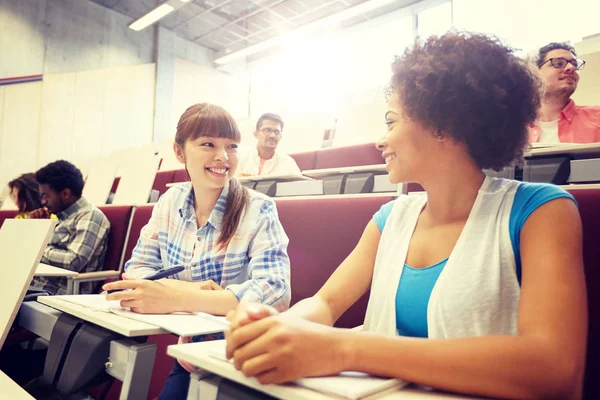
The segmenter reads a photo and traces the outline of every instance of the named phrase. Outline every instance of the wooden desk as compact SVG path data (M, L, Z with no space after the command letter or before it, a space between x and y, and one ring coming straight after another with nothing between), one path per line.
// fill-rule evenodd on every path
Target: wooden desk
M313 178L307 176L301 175L292 175L289 174L285 175L272 175L256 176L252 176L236 177L237 180L242 183L250 182L271 181L273 180L279 182L303 181L304 180L312 180ZM167 183L166 187L170 187L187 182L174 182L172 183Z
M25 311L20 319L26 328L32 328L36 333L45 335L49 341L54 325L61 315L51 312L55 309L66 313L128 337L133 337L169 333L158 327L111 313L95 310L49 296L40 296L36 305L27 303L24 307ZM129 339L121 339L111 341L109 354L106 354L107 360L106 372L123 382L119 399L142 399L147 397L157 347L155 343L142 343Z
M324 195L293 196L289 196L275 197L274 199L277 201L284 200L288 200L301 201L313 199L348 199L353 198L376 197L389 197L391 201L395 197L399 196L399 192L377 192L375 193L368 193L346 194ZM417 191L412 193L418 193Z
M128 337L133 337L169 333L167 331L155 326L107 312L94 310L80 305L57 299L52 296L39 296L38 302L72 315Z
M575 155L588 154L600 154L600 143L582 144L568 144L564 143L566 144L562 144L545 147L541 147L533 148L525 153L524 156L529 158L530 157L550 155L569 154Z
M207 400L204 390L201 397L197 396L199 379L206 377L201 375L204 370L274 397L289 400L333 400L339 398L294 385L261 385L256 379L247 378L230 363L220 360L209 355L212 349L222 349L224 341L217 341L194 343L179 345L172 345L168 347L167 354L173 357L185 360L197 366L202 370L200 374L193 374L188 399L196 399ZM376 396L378 400L439 400L462 399L472 399L472 397L459 396L436 392L429 392L414 388L405 388L390 391L386 394L382 393Z
M30 283L33 277L34 271L40 260L44 250L52 235L56 221L39 219L29 220L20 220L10 219L5 221L0 229L0 253L2 257L0 288L2 295L2 302L0 302L0 347L1 349L12 325Z
M35 270L34 275L35 276L61 277L73 277L79 275L79 273L74 271L69 270L62 268L55 267L44 263L39 263Z
M36 400L16 383L1 371L0 372L0 391L3 399L18 400Z
M321 179L326 176L341 174L353 173L370 172L386 172L386 164L377 164L373 165L359 166L348 167L334 168L322 169L308 170L302 171L303 175L316 179Z
M559 187L563 189L568 191L573 190L587 190L600 189L600 184L570 184L568 185L559 185Z
M251 176L235 177L238 181L243 183L248 182L252 182L269 181L274 180L278 182L286 182L308 180L312 180L312 178L307 176L294 174L288 174L284 175L271 175L255 176Z

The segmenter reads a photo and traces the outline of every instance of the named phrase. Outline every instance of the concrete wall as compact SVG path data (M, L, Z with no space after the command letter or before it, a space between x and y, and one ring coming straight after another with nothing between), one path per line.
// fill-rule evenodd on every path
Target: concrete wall
M0 78L40 74L71 72L147 63L153 62L154 52L154 29L148 29L141 32L132 31L127 26L131 19L92 2L79 0L0 0L0 26L2 30L0 37L0 53L2 57L0 64Z

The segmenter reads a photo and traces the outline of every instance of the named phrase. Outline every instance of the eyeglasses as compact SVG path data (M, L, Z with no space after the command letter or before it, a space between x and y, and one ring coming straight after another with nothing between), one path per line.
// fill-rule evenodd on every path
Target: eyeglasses
M277 136L279 136L283 133L282 132L281 130L274 129L276 130L266 127L268 128L264 128L260 129L261 132L267 135L274 134Z
M569 63L574 66L576 70L582 70L585 64L585 61L581 59L571 59L569 60L565 58L560 57L558 58L550 58L541 65L540 68L545 64L549 62L550 62L551 66L558 69L561 69L567 66L568 62Z

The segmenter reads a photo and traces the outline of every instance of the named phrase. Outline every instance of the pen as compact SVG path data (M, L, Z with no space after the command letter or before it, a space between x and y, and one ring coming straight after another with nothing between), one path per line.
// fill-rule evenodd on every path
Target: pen
M170 268L165 270L161 270L154 274L148 277L142 279L149 280L157 280L168 277L183 271L186 268L183 266L177 266L179 267ZM113 290L108 290L107 293L110 294L116 292L122 291L124 289L115 289Z

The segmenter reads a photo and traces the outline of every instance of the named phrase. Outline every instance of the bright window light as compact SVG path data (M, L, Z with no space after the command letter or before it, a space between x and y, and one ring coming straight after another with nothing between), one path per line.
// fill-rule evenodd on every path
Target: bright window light
M441 35L447 32L451 28L452 22L452 5L450 2L446 2L437 6L426 9L418 14L418 35L421 37L427 37L431 35Z

